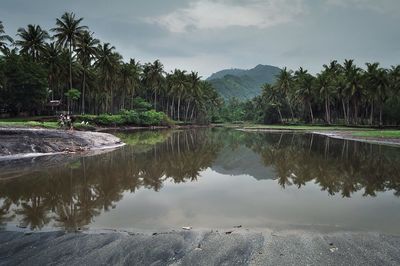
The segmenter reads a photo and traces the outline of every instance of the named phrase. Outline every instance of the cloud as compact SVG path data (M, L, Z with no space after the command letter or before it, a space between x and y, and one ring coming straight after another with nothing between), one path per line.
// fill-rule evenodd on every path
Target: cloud
M388 13L395 12L397 13L400 9L400 2L397 0L379 0L381 1L373 0L326 0L328 4L345 8L354 7L360 9L365 9L370 10L381 13Z
M236 26L241 27L249 27L266 28L291 21L303 11L302 0L251 0L243 1L241 4L235 3L231 0L199 0L190 3L188 7L177 9L171 12L157 17L147 18L146 21L152 23L157 24L167 29L171 32L178 33L186 32L192 29L206 30L211 29L223 29Z

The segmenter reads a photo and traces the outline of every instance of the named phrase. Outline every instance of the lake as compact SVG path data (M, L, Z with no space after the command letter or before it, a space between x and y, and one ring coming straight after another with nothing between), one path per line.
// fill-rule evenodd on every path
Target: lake
M78 155L48 156L0 163L0 228L9 230L98 229L123 229L137 231L148 231L179 230L183 226L191 226L196 229L222 229L240 225L252 229L271 227L301 227L319 230L356 230L400 234L400 149L395 147L334 139L314 134L245 132L231 129L214 128L207 129L143 131L116 133L127 145L111 152L85 157Z

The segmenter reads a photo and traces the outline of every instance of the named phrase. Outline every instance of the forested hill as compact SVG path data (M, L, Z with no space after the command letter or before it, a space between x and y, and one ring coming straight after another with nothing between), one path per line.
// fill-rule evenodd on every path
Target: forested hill
M261 86L266 83L271 84L275 82L276 76L280 71L280 69L276 67L268 65L257 65L256 67L248 70L238 69L230 69L222 70L213 74L207 79L224 99L228 99L235 97L241 100L245 100L253 98L261 93Z

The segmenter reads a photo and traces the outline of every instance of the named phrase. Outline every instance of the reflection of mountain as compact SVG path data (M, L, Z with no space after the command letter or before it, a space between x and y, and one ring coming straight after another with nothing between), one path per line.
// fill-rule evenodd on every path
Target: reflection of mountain
M250 149L242 145L241 145L236 148L232 149L229 147L224 147L219 154L217 158L214 162L211 168L215 171L222 174L235 176L238 175L249 175L253 177L258 180L267 179L273 179L276 175L274 170L270 167L268 167L263 164L261 156Z

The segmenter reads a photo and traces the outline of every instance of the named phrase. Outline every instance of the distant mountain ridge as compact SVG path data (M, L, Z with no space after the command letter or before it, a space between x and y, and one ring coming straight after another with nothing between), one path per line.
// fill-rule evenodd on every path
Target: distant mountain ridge
M245 100L253 98L261 93L261 86L266 83L272 84L276 81L276 76L280 73L281 69L277 67L268 65L263 65L259 64L254 68L246 70L242 69L227 69L219 71L213 74L207 79L224 99L229 99L233 97L237 98L241 100Z

